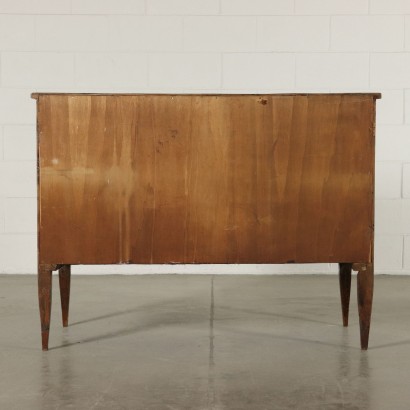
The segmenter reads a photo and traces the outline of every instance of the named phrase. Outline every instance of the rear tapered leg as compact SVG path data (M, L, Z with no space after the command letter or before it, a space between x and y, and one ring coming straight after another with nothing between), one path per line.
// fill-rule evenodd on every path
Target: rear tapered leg
M371 318L374 283L374 277L373 264L361 265L358 269L357 284L358 308L359 312L360 334L362 350L367 350L368 346L369 334Z
M50 323L51 308L52 296L52 267L48 265L39 265L38 270L38 292L39 304L41 327L42 346L42 350L48 350L49 333Z
M340 290L341 302L343 321L343 326L348 327L349 308L351 287L351 283L352 263L339 263L339 284Z
M69 307L70 295L71 265L62 265L59 270L59 281L60 293L62 313L62 318L63 326L66 327L68 326Z

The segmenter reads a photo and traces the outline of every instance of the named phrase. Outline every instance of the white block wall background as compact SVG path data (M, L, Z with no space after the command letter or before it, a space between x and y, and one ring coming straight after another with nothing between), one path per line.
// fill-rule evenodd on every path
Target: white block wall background
M37 91L88 92L131 92L226 93L379 91L384 94L377 107L376 273L410 273L410 0L0 0L0 273L36 273L36 216L35 101L30 99L30 92ZM193 272L235 273L308 272L334 272L336 267L328 265L263 266L193 266L151 267L146 266L75 268L74 272L102 273Z

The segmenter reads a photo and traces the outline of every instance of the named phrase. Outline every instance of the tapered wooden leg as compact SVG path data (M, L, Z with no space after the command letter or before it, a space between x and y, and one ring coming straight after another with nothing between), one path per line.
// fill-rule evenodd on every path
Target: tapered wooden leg
M48 350L49 331L50 325L51 306L52 298L52 267L48 265L39 265L38 272L38 291L39 305L41 326L42 346L42 350Z
M358 271L357 282L358 307L359 311L360 334L361 340L361 346L362 350L367 350L368 346L369 334L371 317L374 283L374 279L373 264L363 265Z
M60 293L62 313L62 317L63 327L67 327L68 325L69 308L70 292L71 269L71 265L62 265L59 270L59 281Z
M351 287L351 283L352 263L339 263L339 282L341 301L343 321L343 326L348 327L349 308Z

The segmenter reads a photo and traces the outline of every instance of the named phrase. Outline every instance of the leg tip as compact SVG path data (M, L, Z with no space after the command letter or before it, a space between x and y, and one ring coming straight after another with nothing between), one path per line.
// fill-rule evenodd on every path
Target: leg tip
M64 321L63 322L63 327L68 327L68 320Z
M48 348L49 332L42 332L42 350L47 352Z
M361 342L361 350L364 351L368 350L368 339Z

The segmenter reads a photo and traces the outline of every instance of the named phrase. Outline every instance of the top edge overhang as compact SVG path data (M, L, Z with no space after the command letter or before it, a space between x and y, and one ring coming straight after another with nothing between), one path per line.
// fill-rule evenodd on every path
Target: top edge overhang
M380 93L256 93L245 94L243 93L239 94L233 93L226 94L226 93L158 93L61 93L58 92L48 93L35 92L31 94L31 98L37 99L41 96L113 96L179 96L211 96L215 97L240 96L252 96L256 97L277 96L304 96L308 97L329 95L330 96L360 96L364 97L369 96L379 100L383 95Z

